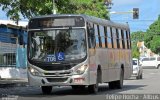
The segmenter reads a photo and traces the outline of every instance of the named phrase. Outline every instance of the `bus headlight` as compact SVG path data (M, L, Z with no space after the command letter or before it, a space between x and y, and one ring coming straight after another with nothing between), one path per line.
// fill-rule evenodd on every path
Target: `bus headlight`
M41 76L42 75L39 71L34 68L30 67L28 67L28 69L32 75L37 76Z
M83 74L88 67L88 65L83 65L79 67L74 71L74 74Z

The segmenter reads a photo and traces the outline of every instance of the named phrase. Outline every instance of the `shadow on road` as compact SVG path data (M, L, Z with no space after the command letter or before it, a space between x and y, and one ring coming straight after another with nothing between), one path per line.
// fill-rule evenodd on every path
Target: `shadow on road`
M87 89L88 88L86 88L82 90L78 89L80 90L76 89L78 90L72 90L71 87L65 87L61 88L57 88L55 91L54 89L54 87L52 93L48 95L43 95L41 91L41 90L36 93L37 92L31 93L30 92L30 91L25 90L29 93L27 94L13 94L15 95L19 95L21 97L48 97L46 98L52 97L69 96L73 95L71 96L76 95L94 95L96 94L90 94ZM109 89L108 85L106 84L107 85L103 85L99 86L99 91L96 95L100 95L113 94L117 94L124 91L135 89L139 89L143 87L145 87L145 85L123 85L125 86L121 89Z

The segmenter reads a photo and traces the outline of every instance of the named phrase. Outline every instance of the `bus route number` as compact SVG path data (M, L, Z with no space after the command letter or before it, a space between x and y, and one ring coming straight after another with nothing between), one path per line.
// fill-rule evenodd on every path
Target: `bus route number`
M52 62L56 61L56 56L54 55L48 55L47 58L47 62Z
M47 54L46 61L49 62L62 61L64 61L64 57L65 59L64 54L65 53L60 52L59 53L48 55Z

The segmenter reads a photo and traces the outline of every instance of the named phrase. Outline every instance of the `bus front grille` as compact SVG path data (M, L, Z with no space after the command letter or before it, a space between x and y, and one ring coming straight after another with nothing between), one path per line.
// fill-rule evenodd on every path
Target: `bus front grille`
M71 75L71 71L65 71L67 72L63 72L53 73L44 73L44 75L49 76L57 76L58 73L58 77L60 75Z
M63 82L67 81L68 78L47 78L47 81L50 82Z

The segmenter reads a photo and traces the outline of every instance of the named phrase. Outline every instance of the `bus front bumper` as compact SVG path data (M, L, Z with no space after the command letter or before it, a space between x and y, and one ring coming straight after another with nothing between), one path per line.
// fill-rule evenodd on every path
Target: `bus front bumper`
M29 85L34 86L63 86L78 85L87 85L91 84L89 82L89 76L87 72L83 73L85 74L80 75L64 76L48 77L44 76L46 77L40 76L36 76L32 75L28 70L28 75Z

